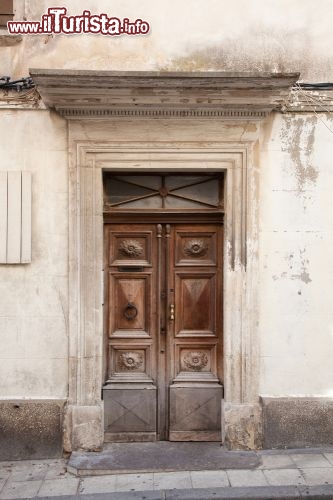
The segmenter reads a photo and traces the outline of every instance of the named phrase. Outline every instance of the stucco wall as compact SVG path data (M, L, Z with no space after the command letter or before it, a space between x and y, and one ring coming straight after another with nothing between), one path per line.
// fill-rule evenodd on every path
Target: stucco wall
M322 0L316 5L310 0L239 0L232 2L224 0L161 0L157 2L152 0L116 0L111 3L107 0L84 0L63 0L56 5L67 7L69 15L81 15L83 9L90 9L93 14L106 13L120 18L127 17L131 20L140 18L150 23L151 31L148 36L133 36L108 37L96 35L24 36L21 43L2 51L2 73L18 77L27 75L29 67L52 68L114 70L170 70L281 71L301 71L303 79L313 81L329 81L333 65L331 20L333 13L332 0ZM23 11L27 20L37 20L55 3L48 0L20 0L18 10Z
M260 221L260 260L259 289L261 353L261 395L333 395L332 371L333 341L332 319L333 299L330 291L333 281L332 230L333 216L332 205L333 177L331 162L333 145L332 134L323 124L322 119L333 129L333 122L321 115L321 120L312 114L275 114L264 122L261 136L259 209ZM85 7L95 13L106 12L117 17L142 18L151 24L151 33L147 36L111 38L91 35L53 36L24 36L22 42L10 47L0 47L2 73L14 77L26 76L30 67L51 68L115 70L152 70L301 71L301 78L308 81L331 81L333 63L331 22L333 11L332 0L321 0L317 7L312 1L262 0L228 2L224 0L173 0L154 2L150 0L85 1L63 0L60 4L69 8L69 14L78 15ZM3 109L0 113L1 170L30 170L33 175L33 244L32 265L0 266L0 315L2 343L0 355L0 397L67 397L67 317L68 215L66 122L53 112ZM38 19L54 2L25 0L25 15L28 20Z
M0 326L1 338L0 361L0 390L1 398L63 398L67 396L68 346L67 330L68 286L68 186L66 142L66 122L56 114L45 111L23 110L7 110L0 110L0 132L1 170L24 170L32 172L32 264L0 265Z
M333 396L332 367L333 345L333 296L331 292L333 277L332 231L333 223L332 198L333 186L332 156L333 152L333 135L332 119L328 119L323 115L301 114L277 114L265 123L261 140L260 189L260 263L259 290L261 357L261 394L277 396L288 395L312 395Z

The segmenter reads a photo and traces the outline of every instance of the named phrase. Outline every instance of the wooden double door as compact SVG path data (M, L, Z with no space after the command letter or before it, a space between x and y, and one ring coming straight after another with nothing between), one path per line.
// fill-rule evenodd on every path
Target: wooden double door
M105 224L105 268L106 272L105 321L106 326L105 355L105 384L103 388L103 396L105 408L105 441L147 441L160 440L183 441L216 441L221 439L222 357L222 269L223 228L222 224L208 220L204 222L183 222L121 223Z

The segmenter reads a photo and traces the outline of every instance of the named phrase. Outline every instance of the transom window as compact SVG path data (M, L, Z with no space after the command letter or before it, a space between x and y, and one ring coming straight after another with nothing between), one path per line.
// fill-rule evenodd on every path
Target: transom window
M175 174L165 175L121 175L104 172L104 205L105 211L128 210L134 209L145 210L161 210L165 209L177 210L206 211L223 209L223 176L219 174L191 175L179 175Z

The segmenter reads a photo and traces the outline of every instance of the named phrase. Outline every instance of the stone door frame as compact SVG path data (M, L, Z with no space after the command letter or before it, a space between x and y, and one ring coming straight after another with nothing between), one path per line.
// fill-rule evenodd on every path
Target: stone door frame
M173 142L94 141L78 138L69 121L69 309L69 395L64 428L64 448L68 451L79 449L97 450L102 447L104 438L102 389L103 375L103 198L102 169L118 170L133 172L138 171L161 172L177 170L193 172L222 171L226 174L225 193L224 302L224 382L225 388L222 416L222 433L229 447L235 449L253 449L260 447L261 433L261 417L259 401L257 310L257 284L255 280L258 273L257 225L257 170L253 164L257 137L237 142L210 141L209 143L172 141ZM95 127L95 122L87 122L89 127Z

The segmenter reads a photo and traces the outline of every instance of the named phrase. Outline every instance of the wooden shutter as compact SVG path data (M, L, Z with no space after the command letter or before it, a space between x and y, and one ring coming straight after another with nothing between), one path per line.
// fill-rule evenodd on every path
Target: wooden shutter
M0 172L0 264L10 264L27 263L31 262L31 172L12 171L14 172Z
M0 27L7 27L7 22L13 20L14 13L13 6L13 0L0 0Z

